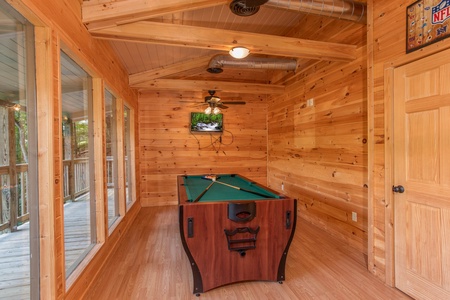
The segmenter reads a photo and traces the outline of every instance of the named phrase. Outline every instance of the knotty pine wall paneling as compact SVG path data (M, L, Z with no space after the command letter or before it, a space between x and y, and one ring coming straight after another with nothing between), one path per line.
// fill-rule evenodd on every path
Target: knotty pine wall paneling
M217 93L222 97L233 98L234 95L242 101L246 101L246 105L228 105L228 109L223 110L225 131L222 135L202 133L191 134L189 129L190 113L204 110L207 106L201 105L204 101L205 93L197 92L159 92L147 91L139 94L139 152L141 189L140 193L142 206L177 205L177 193L176 176L184 174L232 173L241 174L263 184L267 184L267 105L263 98L250 94L234 94Z
M299 216L320 227L360 251L361 255L367 255L368 227L367 182L367 96L366 29L364 25L308 15L293 32L295 36L357 45L357 59L349 63L308 61L301 62L299 70L293 75L274 74L274 82L287 84L286 94L271 97L268 108L268 180L269 186L299 200ZM352 221L352 212L357 213L357 221ZM313 101L312 106L307 105L308 100Z
M404 1L399 0L387 1L379 1L369 0L368 6L373 8L373 20L368 20L373 25L369 27L370 32L369 36L373 36L371 43L373 43L369 52L373 52L373 61L372 70L373 82L370 82L373 93L373 103L369 103L373 109L369 122L370 126L369 131L372 135L370 148L373 148L373 161L369 167L373 181L373 191L371 195L373 204L369 209L372 214L373 222L373 262L369 269L375 275L390 285L394 285L393 273L394 269L393 264L394 249L393 230L393 204L390 200L392 182L385 183L387 178L389 182L391 166L387 164L386 155L390 155L387 150L389 138L389 125L386 121L390 108L385 93L387 83L385 73L387 69L407 63L446 49L450 49L450 38L425 47L419 50L406 54L406 10L409 5L415 2L414 0Z
M268 179L270 188L285 192L290 196L299 199L299 216L346 241L350 245L367 255L367 125L366 120L367 112L365 92L365 58L360 50L360 57L355 61L346 65L329 68L327 64L322 64L325 76L320 72L310 74L301 81L288 87L287 94L269 101L268 134ZM357 222L352 221L352 212L357 212ZM315 103L310 107L305 103L311 98Z

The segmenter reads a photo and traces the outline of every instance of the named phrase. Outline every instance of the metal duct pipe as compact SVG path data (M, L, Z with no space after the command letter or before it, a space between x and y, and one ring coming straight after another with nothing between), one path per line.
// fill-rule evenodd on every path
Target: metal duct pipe
M273 58L253 57L241 59L236 59L231 57L227 55L216 55L210 60L207 71L211 73L221 73L223 67L237 68L258 69L275 69L280 70L295 71L297 67L297 60L293 59Z
M298 11L304 13L308 13L321 15L363 23L366 23L366 16L367 12L365 4L352 1L353 0L270 0L264 5L268 6Z
M363 23L366 23L367 15L366 4L355 2L352 0L273 0L263 1L233 0L230 5L230 10L235 14L239 16L249 16L257 13L261 5L253 6L252 5L260 3L266 3L263 5L280 8L307 13L321 15Z

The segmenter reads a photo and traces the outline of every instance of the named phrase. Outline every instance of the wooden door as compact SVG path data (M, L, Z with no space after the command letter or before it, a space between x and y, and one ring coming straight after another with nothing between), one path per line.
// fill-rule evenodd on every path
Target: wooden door
M404 186L404 193L397 191L394 195L395 217L395 277L396 287L417 299L450 299L450 50L448 50L398 68L394 71L394 184Z

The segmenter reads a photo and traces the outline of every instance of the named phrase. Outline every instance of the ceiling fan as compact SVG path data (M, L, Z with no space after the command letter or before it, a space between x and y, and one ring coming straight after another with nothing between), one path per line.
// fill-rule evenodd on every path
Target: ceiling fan
M244 101L240 101L222 102L220 97L216 96L215 94L215 90L210 90L208 91L209 95L205 97L205 101L208 105L208 106L205 110L206 115L207 114L212 114L210 113L217 114L221 112L220 108L221 109L226 109L229 107L224 104L231 105L243 105L247 103Z

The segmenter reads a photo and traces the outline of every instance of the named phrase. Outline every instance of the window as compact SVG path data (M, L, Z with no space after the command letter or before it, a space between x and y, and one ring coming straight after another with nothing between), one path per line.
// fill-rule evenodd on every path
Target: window
M39 257L37 207L38 203L37 194L37 162L36 154L37 150L36 118L34 51L33 42L33 27L4 1L0 0L1 33L0 38L0 191L0 299L34 299L39 293Z
M93 156L92 127L92 77L87 73L65 53L61 51L61 74L62 112L63 174L64 182L63 186L64 194L64 229L65 263L66 277L68 277L89 252L95 243L96 239L95 204Z
M126 195L126 203L128 208L132 204L135 198L134 195L134 166L133 168L134 160L134 132L132 122L133 117L131 109L125 105L124 108L124 144L125 166L125 173Z
M118 176L117 172L118 168L117 145L117 127L116 118L117 120L116 111L116 97L107 89L105 89L105 114L106 154L106 177L107 181L108 217L108 226L111 227L118 218L120 214L119 211L118 182Z

